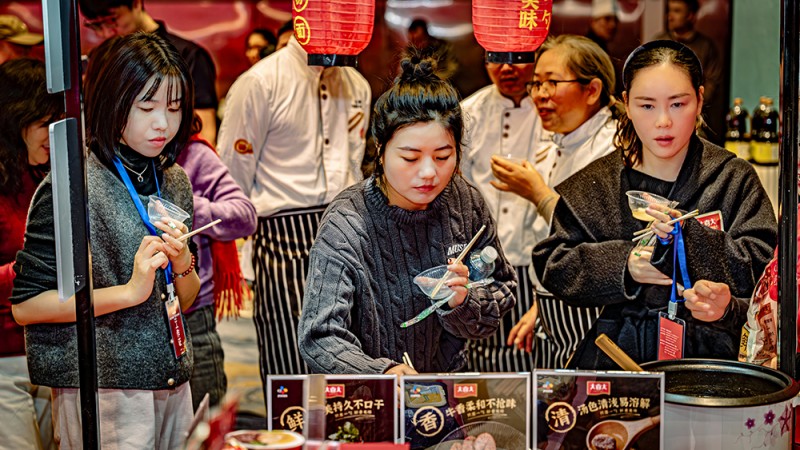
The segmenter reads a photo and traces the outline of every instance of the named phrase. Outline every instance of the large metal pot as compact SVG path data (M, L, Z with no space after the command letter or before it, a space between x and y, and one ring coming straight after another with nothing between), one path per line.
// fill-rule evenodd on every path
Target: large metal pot
M783 373L765 367L733 361L692 359L657 361L641 364L644 370L665 373L665 410L662 414L665 434L665 450L675 450L790 449L794 421L793 402L800 388L799 384Z

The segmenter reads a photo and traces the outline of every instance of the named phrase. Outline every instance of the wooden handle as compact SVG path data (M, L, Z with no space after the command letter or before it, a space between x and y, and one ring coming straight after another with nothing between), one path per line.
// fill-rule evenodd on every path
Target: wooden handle
M605 334L601 334L596 338L595 342L598 347L624 370L637 372L641 372L645 371L609 338Z

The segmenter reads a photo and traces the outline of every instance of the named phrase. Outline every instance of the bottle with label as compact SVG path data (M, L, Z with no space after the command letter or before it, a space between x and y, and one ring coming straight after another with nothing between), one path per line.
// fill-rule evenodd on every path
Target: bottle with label
M490 277L494 271L495 267L495 261L498 256L497 250L491 246L487 246L479 251L472 252L469 257L468 265L469 269L469 279L472 281L478 281Z
M777 110L774 107L772 98L767 97L763 97L763 102L759 107L758 111L754 112L753 119L754 127L758 124L758 128L751 128L751 156L754 163L768 165L778 164L779 160L778 127L779 118ZM756 120L756 114L758 114L758 120Z
M726 116L727 129L725 139L725 148L732 152L742 159L749 160L750 158L749 136L747 134L747 122L749 118L749 113L743 106L743 100L740 98L735 98L733 107L731 108Z

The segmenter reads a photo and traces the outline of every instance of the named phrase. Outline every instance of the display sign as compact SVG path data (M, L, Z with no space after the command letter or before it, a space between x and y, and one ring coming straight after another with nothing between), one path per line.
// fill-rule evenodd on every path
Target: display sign
M537 370L534 375L534 397L535 413L534 426L535 448L551 450L583 449L596 450L656 450L663 449L663 426L661 419L664 403L664 373L616 373L585 371L557 371Z
M402 397L403 401L401 431L403 442L410 443L411 449L428 449L445 450L465 448L506 449L529 449L530 387L530 373L509 373L504 374L483 374L417 375L402 377Z
M344 442L395 442L397 438L397 378L392 375L325 375L325 435L327 439ZM307 417L305 409L308 396L308 384L309 376L301 375L268 375L267 385L268 397L267 402L268 424L269 429L285 429L304 433Z

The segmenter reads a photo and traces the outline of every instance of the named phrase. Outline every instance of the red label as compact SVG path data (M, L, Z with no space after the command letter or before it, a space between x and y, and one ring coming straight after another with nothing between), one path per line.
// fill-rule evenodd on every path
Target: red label
M345 396L345 384L328 384L326 388L326 398L330 398L343 397Z
M454 394L455 398L462 398L473 397L477 396L478 389L477 384L454 384Z
M165 303L171 335L171 341L176 359L181 357L187 352L186 345L186 337L179 303L176 297L173 297Z
M683 356L685 323L680 319L676 319L672 320L662 314L659 318L659 337L658 360L666 360L681 359Z
M710 228L715 230L724 231L724 226L721 212L720 210L696 216L696 220L697 220L703 225Z
M587 381L587 395L610 395L611 391L611 383L608 381Z

